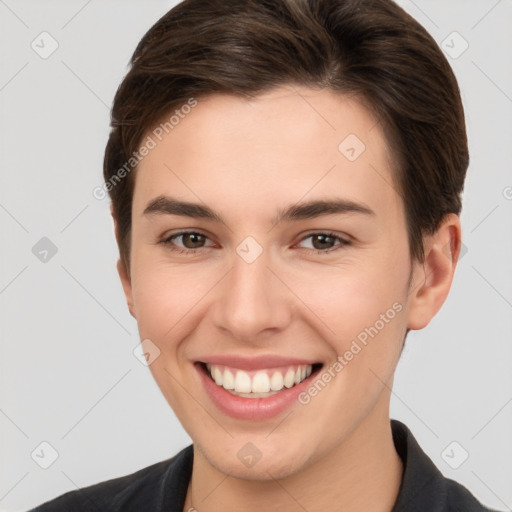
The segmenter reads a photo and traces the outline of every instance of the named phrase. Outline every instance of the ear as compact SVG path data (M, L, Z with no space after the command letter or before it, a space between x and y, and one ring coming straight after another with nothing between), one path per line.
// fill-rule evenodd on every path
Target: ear
M461 226L459 216L453 213L446 215L437 232L424 238L425 257L423 263L415 262L412 282L409 294L408 323L408 329L417 330L426 327L441 308L450 290L461 247Z
M124 264L121 259L118 259L117 264L117 269L122 285L130 314L136 319L133 303L131 280L130 276Z
M130 314L136 319L133 303L132 287L131 282L131 277L124 263L121 259L118 259L116 266L121 282L127 303ZM118 229L117 223L113 212L113 207L111 202L111 212L114 224L114 230L116 239L119 244Z

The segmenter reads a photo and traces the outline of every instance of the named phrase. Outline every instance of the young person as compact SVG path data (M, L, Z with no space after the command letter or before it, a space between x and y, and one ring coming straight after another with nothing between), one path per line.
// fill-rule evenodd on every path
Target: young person
M461 245L460 198L469 161L463 109L455 76L435 41L417 22L390 0L185 0L162 17L141 40L113 103L111 132L104 158L105 191L110 194L120 257L117 268L155 380L193 442L174 457L128 475L65 494L36 508L40 511L326 511L488 511L465 487L442 476L403 423L388 417L394 372L409 330L423 329L440 309L449 292Z

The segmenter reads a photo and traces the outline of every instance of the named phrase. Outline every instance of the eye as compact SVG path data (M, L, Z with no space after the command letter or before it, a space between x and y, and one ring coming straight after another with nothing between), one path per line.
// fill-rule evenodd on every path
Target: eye
M319 253L328 253L334 251L336 246L341 247L345 246L350 245L350 241L340 237L334 233L328 232L319 232L315 233L312 233L303 238L301 242L311 239L311 247L307 247L307 249L313 250Z
M199 232L189 231L182 231L171 235L165 238L160 242L171 250L180 253L187 253L189 254L198 253L203 249L213 246L214 244L207 245L206 242L210 240L207 236ZM310 247L302 247L306 249L314 251L320 254L330 253L340 247L350 245L350 241L330 232L319 232L312 233L303 238L299 244L304 242L310 238ZM180 241L179 245L176 241Z
M199 252L199 250L206 247L205 242L209 240L207 236L199 232L187 231L183 231L171 235L160 242L170 249L179 253L190 253ZM182 246L177 245L175 241L181 239Z

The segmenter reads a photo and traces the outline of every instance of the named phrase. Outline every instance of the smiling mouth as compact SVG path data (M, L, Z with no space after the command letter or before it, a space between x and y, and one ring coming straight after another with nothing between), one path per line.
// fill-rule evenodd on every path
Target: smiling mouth
M286 365L274 368L262 369L255 371L247 371L222 365L198 362L201 369L215 384L233 395L248 398L263 398L275 395L287 389L289 389L314 376L319 372L323 365L322 363L317 363L309 365Z

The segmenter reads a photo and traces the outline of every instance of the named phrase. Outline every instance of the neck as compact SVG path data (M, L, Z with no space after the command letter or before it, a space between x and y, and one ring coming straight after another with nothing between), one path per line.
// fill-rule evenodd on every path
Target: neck
M351 511L368 510L374 512L390 512L397 499L403 472L403 464L394 447L389 416L389 404L384 407L376 407L344 441L320 460L295 474L278 480L258 481L244 480L227 476L213 468L194 444L194 465L185 503L184 511L217 512L232 510L281 512L301 509L316 512L328 510Z

